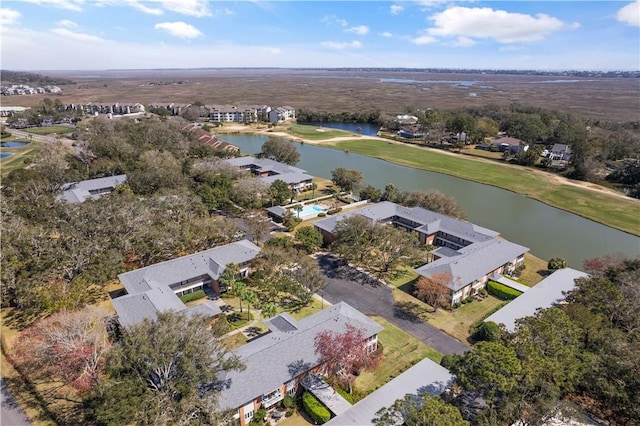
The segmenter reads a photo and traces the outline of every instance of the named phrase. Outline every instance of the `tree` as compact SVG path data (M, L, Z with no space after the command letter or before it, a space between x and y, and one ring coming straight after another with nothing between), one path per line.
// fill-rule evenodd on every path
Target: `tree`
M49 382L60 381L80 391L85 391L95 385L104 367L104 357L110 345L106 325L108 319L106 311L93 307L89 307L73 312L64 310L36 322L21 333L11 355L11 359L18 364L20 368L30 374Z
M315 191L318 187L318 185L314 182L310 185L310 189L312 190L312 198L315 198Z
M367 187L361 190L359 195L361 200L370 200L376 202L380 200L382 196L382 194L380 190L370 185L367 186Z
M484 321L478 328L474 336L476 340L481 341L499 341L502 335L502 330L498 324L492 321Z
M349 170L342 168L337 168L331 172L332 178L332 182L337 186L343 191L351 191L360 184L363 179L362 173L357 170Z
M269 194L272 200L272 205L282 205L290 197L291 191L288 184L282 180L276 179L269 187Z
M309 253L310 253L322 246L323 240L322 234L316 230L316 228L312 226L303 226L305 227L298 228L295 233L295 237L304 249Z
M466 352L460 361L454 364L452 371L456 376L456 382L464 389L470 391L479 391L488 402L494 403L502 396L510 393L515 389L522 377L522 366L515 351L499 342L478 342L471 351Z
M251 305L255 303L257 299L257 294L253 291L248 289L242 293L240 297L242 299L244 299L248 306L247 311L247 321L251 321L251 315L250 311L251 309Z
M363 264L365 259L367 259L373 246L372 224L365 218L359 215L353 215L340 220L336 225L334 234L336 238L332 245L333 251L348 261L354 263Z
M261 240L268 234L270 228L271 219L266 215L264 211L260 210L248 210L242 216L244 224L245 224L248 230L253 236L254 243Z
M325 371L331 376L348 385L349 393L352 393L353 371L357 369L369 367L373 365L374 360L367 348L364 330L356 327L351 324L347 324L345 328L344 332L340 333L332 330L324 330L318 333L314 339L314 343L315 351L319 358L319 364L324 365Z
M298 217L299 219L300 213L304 208L302 204L297 204L293 206L292 209L296 211L297 215L297 219Z
M259 155L260 158L266 158L291 165L295 165L299 161L300 155L292 142L283 139L271 138L262 145Z
M446 403L438 396L433 396L426 393L420 395L407 394L403 399L396 400L392 406L383 408L378 411L373 421L378 426L395 426L400 424L408 426L466 426L470 424L462 418L459 410L455 407Z
M237 280L241 273L239 265L233 262L227 264L219 279L220 284L222 284L221 289L221 293L223 287L227 291L234 291Z
M550 259L547 266L549 270L554 271L560 269L567 268L568 266L567 261L564 259L559 257L555 257L555 258Z
M142 323L125 328L120 340L108 354L106 376L95 391L89 396L87 403L96 421L102 424L190 424L215 423L215 416L221 412L216 406L217 393L213 392L222 373L244 368L239 359L225 348L215 331L205 326L203 317L197 316L189 318L183 313L159 313L155 321L145 319Z
M439 273L429 277L421 276L420 275L415 285L414 293L416 297L428 304L434 309L434 313L439 308L443 308L449 305L451 301L450 292L448 285L452 280L451 274L445 273Z
M409 233L402 228L398 228L384 224L376 223L371 228L373 246L370 248L368 268L383 276L390 275L398 266L410 266L419 256L419 241L415 234Z
M243 311L242 303L244 299L245 301L245 295L248 290L246 284L243 282L236 282L233 291L234 295L239 298L240 306L240 310L242 314Z
M270 318L276 315L277 313L277 306L274 302L263 303L261 310L261 314L263 318Z
M393 201L409 207L417 206L461 220L466 219L466 215L458 205L456 199L441 192L436 190L432 190L427 192L420 191L412 192L407 194L402 192L396 192L396 197Z

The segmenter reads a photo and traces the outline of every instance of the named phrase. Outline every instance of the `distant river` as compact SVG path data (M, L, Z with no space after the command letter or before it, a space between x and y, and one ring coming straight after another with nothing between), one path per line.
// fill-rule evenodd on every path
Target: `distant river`
M558 256L567 260L570 266L581 269L583 260L619 252L631 257L640 257L640 238L574 215L512 192L450 176L406 167L361 155L305 144L296 146L301 155L298 165L312 175L330 179L331 171L339 167L361 171L367 184L382 189L390 183L401 189L409 191L425 191L435 189L454 197L467 215L469 221L496 231L509 240L530 248L533 254L546 260ZM221 135L220 138L240 147L243 152L251 154L257 153L268 137L261 135Z
M328 122L298 122L298 124L311 126L331 128L336 129L343 130L367 136L376 136L381 126L377 124L367 123L350 123Z

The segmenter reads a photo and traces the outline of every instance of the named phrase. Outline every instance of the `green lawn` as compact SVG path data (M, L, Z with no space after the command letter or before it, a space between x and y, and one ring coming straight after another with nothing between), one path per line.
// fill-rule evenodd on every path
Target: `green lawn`
M350 132L334 129L313 126L301 125L294 125L287 127L286 131L292 135L307 139L316 140L323 140L337 137L354 136L354 134Z
M450 155L431 150L427 150L414 146L369 139L357 139L346 141L341 141L331 145L338 149L378 158L405 166L442 173L498 187L522 194L545 203L635 235L640 235L640 206L636 200L618 198L609 194L589 190L565 184L556 184L547 176L525 167L514 167L497 163L488 163L454 155Z
M2 176L8 175L11 171L24 168L26 166L25 159L29 164L35 158L41 147L41 143L37 142L30 142L29 144L23 147L9 148L0 148L0 152L11 152L14 154L0 160L1 172ZM15 138L10 138L7 140L16 141L22 141L27 142L23 139Z
M442 357L442 354L400 329L383 318L376 316L370 317L385 328L378 335L379 342L383 345L383 356L377 368L370 371L363 371L356 381L356 387L360 393L369 393L383 385L413 365L425 358L428 358L439 363Z
M25 132L41 135L54 134L52 133L62 134L74 132L75 128L63 126L51 126L49 127L40 127L24 129Z

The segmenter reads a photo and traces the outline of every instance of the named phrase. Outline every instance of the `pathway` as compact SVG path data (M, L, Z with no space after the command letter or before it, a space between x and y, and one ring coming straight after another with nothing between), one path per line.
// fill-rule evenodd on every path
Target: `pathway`
M2 377L0 387L0 397L1 401L0 416L0 425L15 426L30 426L31 424L26 416L13 397L8 388L4 379Z

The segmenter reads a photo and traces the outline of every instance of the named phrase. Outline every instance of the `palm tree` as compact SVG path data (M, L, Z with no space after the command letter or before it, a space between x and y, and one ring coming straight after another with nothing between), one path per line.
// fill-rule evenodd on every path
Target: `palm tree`
M261 311L263 318L270 318L276 315L277 311L277 307L275 303L271 302L270 302L263 305Z
M318 187L319 186L315 183L312 183L310 187L312 191L312 198L315 198L315 191Z
M238 264L232 262L226 265L225 269L219 278L219 282L227 287L227 290L233 291L237 281L237 279L240 274L240 268Z
M241 313L243 312L242 303L243 299L245 299L246 294L248 290L247 289L246 284L242 282L237 282L233 291L235 295L239 298L240 303L240 307Z
M251 305L255 303L257 299L257 296L255 292L251 290L245 290L243 295L244 300L247 302L248 308L247 313L248 311L248 316L247 320L251 322L251 315L250 313Z
M297 213L297 214L298 219L300 215L300 211L304 210L303 209L303 206L300 204L296 204L298 205L293 206L293 208Z

